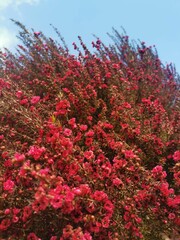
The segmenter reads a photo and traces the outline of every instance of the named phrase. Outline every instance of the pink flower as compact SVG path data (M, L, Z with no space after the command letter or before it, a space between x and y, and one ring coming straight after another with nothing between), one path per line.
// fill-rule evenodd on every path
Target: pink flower
M59 195L58 195L54 196L54 197L50 202L51 205L56 209L61 208L63 204L63 196Z
M114 128L112 124L105 122L103 123L103 127L109 129L113 129Z
M18 162L23 162L25 159L25 155L24 154L16 153L15 152L14 157L15 161Z
M39 199L36 197L37 200L34 201L32 205L32 209L37 213L40 211L44 211L47 207L49 203L48 198L46 196L42 196L40 197L39 198Z
M105 76L107 78L111 78L112 75L111 72L107 72Z
M112 67L115 69L119 69L119 64L112 64Z
M172 220L175 218L175 214L174 213L170 213L168 216L169 219Z
M8 179L6 182L4 182L3 186L4 190L11 192L13 192L14 185L15 185L13 181Z
M4 231L5 230L11 225L10 219L3 219L1 222L0 226L0 230Z
M23 210L23 214L22 219L24 223L28 218L29 218L32 213L32 208L29 206L25 206Z
M100 201L104 200L108 198L106 193L105 193L102 191L100 191L96 190L93 195L93 198L98 201Z
M130 229L132 225L132 224L133 223L129 222L125 224L125 228L128 229Z
M0 140L4 139L4 135L2 133L0 136Z
M88 127L86 126L88 125L80 125L80 130L82 131L86 131Z
M93 137L94 135L94 131L93 130L89 130L85 135L87 137Z
M167 200L168 206L175 208L180 204L180 195L179 195L174 198L168 198Z
M14 215L12 219L12 222L15 223L19 221L19 217L18 217Z
M87 116L87 120L91 122L93 118L91 117L93 116Z
M92 145L93 139L93 138L88 137L87 139L86 137L85 144L87 146L88 146Z
M37 37L42 33L39 32L34 32L34 36Z
M93 158L94 158L94 154L93 151L89 150L91 151L88 151L84 152L84 157L89 160Z
M43 147L40 148L35 146L31 146L29 151L28 154L28 155L32 156L35 160L38 160L45 151L45 148Z
M49 239L52 240L57 240L57 236L53 236Z
M92 237L89 232L86 232L83 236L82 240L92 240Z
M158 165L152 169L152 173L161 173L163 169L161 165Z
M124 102L123 105L124 108L130 109L131 107L131 106L128 102Z
M40 96L33 96L31 99L31 104L35 105L36 104L39 102L40 98Z
M21 210L18 208L13 208L13 214L17 215Z
M132 159L137 156L132 152L134 151L131 150L126 150L124 153L126 159Z
M127 165L127 161L123 159L118 159L116 156L113 160L114 165L115 169L118 169L123 168Z
M123 183L117 176L114 180L113 178L113 185L117 186L122 185L123 185Z
M104 177L109 177L110 174L112 170L111 165L108 163L104 163L101 167L103 171L102 173Z
M44 175L42 176L46 176L49 172L49 168L43 168L45 169L41 169L39 172L39 174Z
M70 124L73 129L77 127L76 122L76 118L71 118L68 122L69 126Z
M174 189L170 188L169 190L169 184L167 183L162 183L160 187L160 191L164 194L163 195L167 197L168 195L173 194L174 194Z
M22 97L23 93L22 91L17 91L16 93L16 97L20 99Z
M56 105L56 111L57 111L56 115L63 115L67 113L68 111L68 107L69 109L70 105L69 101L65 100L60 100Z
M82 195L86 195L90 193L91 191L91 190L88 184L81 184L80 187L80 189L82 193Z
M64 131L64 135L66 136L70 136L72 134L72 130L71 130L67 128L65 128Z
M122 129L124 129L128 128L129 125L125 123L121 123L120 126L121 124Z
M174 161L178 162L179 160L180 162L180 151L176 151L173 156Z
M27 236L27 240L42 240L36 236L35 233L31 233Z
M80 196L82 193L81 189L77 187L72 189L74 194Z
M72 202L75 196L76 195L72 192L71 191L67 192L65 199L66 202Z
M11 210L9 209L5 209L4 214L6 215L10 214Z
M106 200L105 204L104 205L104 209L109 213L107 214L112 215L114 209L114 205L113 204L110 200Z
M110 221L109 217L104 217L102 220L102 227L104 228L108 228L110 223Z
M25 98L21 100L20 103L22 105L27 105L28 101L29 100Z

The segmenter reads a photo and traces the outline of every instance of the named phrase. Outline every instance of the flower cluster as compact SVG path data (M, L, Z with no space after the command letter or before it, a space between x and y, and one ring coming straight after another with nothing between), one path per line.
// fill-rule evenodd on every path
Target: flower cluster
M74 47L78 52L77 56L71 55L66 47L55 43L51 38L47 38L40 32L29 33L22 24L16 22L21 27L23 44L19 46L19 53L14 56L11 52L0 53L0 77L0 181L2 185L0 203L0 228L2 239L15 240L52 240L77 239L81 240L156 239L161 239L162 233L178 232L180 221L178 213L180 202L178 191L180 184L180 157L178 132L179 128L179 86L178 77L171 65L163 66L154 50L143 43L136 47L132 46L127 36L122 36L114 30L114 37L115 45L107 47L99 39L91 43L96 53L91 53L79 37L81 49L73 42Z

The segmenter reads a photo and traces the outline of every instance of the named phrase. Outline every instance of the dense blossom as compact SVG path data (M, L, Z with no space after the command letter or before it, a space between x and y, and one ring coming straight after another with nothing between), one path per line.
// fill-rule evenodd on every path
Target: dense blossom
M20 28L20 38L23 44L18 46L18 53L14 55L8 51L0 53L0 181L2 185L0 203L0 228L2 239L25 240L52 240L77 239L86 240L127 239L162 240L162 235L174 232L178 234L180 223L178 212L180 203L179 188L180 184L179 117L179 77L172 65L163 66L156 52L152 47L146 47L144 41L138 45L132 45L128 37L120 34L115 30L113 35L114 45L106 46L98 39L91 43L95 52L91 53L79 36L80 45L72 43L78 55L71 55L63 39L62 46L50 38L45 37L42 32L30 32L22 24L15 22Z
M40 96L33 96L31 99L31 104L35 105L36 104L39 102L40 98Z
M173 156L174 161L180 161L180 151L176 151Z
M3 189L6 191L12 192L15 184L14 183L12 180L9 179L3 183Z

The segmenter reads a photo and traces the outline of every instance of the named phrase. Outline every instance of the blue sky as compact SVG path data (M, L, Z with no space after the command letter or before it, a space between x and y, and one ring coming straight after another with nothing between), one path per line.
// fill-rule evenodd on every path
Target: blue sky
M95 0L0 0L0 47L4 46L14 50L17 43L16 35L18 34L18 28L8 19L12 18L21 22L29 28L33 28L37 31L41 31L47 36L55 38L55 34L50 25L51 23L58 28L65 39L70 49L72 49L72 43L78 41L77 36L80 35L88 46L90 46L93 39L93 34L97 35L102 40L107 44L112 42L106 34L107 32L112 33L112 27L116 28L121 34L123 27L131 39L145 41L147 45L155 45L158 51L160 59L165 63L174 63L178 72L180 73L180 13L180 0Z

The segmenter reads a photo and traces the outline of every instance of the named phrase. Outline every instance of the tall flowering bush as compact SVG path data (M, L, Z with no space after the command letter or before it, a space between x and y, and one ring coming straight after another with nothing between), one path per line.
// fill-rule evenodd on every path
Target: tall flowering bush
M178 234L180 223L179 212L180 196L178 192L180 183L179 115L179 76L171 65L163 66L155 50L151 47L147 47L144 42L132 45L127 36L121 35L115 30L112 37L114 44L107 47L98 39L92 42L94 53L90 52L79 36L80 46L73 44L78 56L71 55L63 39L56 30L61 40L61 45L50 38L46 38L41 32L30 32L22 24L15 22L20 28L19 38L23 41L18 47L17 53L13 54L7 50L0 53L0 178L1 185L0 212L0 228L2 239L53 240L75 239L88 240L95 239L99 240L140 239L162 239L162 233L168 234L174 231Z

